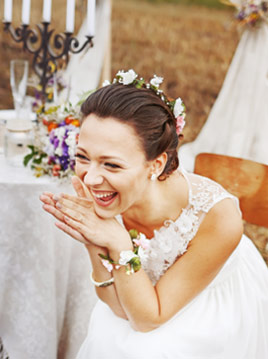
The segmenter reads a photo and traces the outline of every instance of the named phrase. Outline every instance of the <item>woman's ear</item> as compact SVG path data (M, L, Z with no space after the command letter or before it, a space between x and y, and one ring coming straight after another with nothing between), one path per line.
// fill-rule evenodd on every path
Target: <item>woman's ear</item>
M164 169L166 165L168 157L166 152L163 152L162 154L158 156L155 160L152 161L151 165L151 169L150 173L151 175L155 174L157 178L159 176L160 176Z

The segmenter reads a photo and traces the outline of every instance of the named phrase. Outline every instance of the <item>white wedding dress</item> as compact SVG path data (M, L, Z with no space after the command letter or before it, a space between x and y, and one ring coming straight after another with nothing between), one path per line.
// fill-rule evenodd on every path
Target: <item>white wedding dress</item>
M116 316L109 307L101 301L97 302L91 317L88 334L78 354L77 359L204 359L268 359L268 273L266 265L261 256L250 239L243 235L239 244L216 277L203 291L171 319L160 327L148 333L137 332L130 326L129 322ZM178 255L182 255L187 249L189 242L193 239L205 215L216 203L227 198L231 198L238 204L237 199L227 192L219 185L209 179L182 171L189 184L189 203L175 222L169 220L154 236L150 242L150 247L146 250L147 260L141 258L143 267L154 284L174 262Z

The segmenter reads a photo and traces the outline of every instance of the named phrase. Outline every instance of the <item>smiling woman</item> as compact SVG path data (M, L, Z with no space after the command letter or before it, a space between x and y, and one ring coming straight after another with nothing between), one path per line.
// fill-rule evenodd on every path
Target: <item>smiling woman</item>
M155 76L148 84L132 71L125 73L120 71L114 81L89 96L82 106L83 120L76 156L76 175L72 182L78 196L45 194L41 196L45 210L56 218L58 228L85 244L90 256L93 272L89 274L100 299L93 311L87 337L78 354L77 359L97 358L152 359L158 358L239 359L261 359L268 356L267 329L265 322L268 315L268 274L264 261L252 243L242 232L242 224L237 199L226 191L218 184L206 178L191 174L178 167L177 148L184 119L184 107L181 99L169 101L158 87L163 80Z
M105 219L108 216L115 216L123 212L133 204L137 199L138 193L142 191L142 185L146 176L145 167L145 159L143 151L131 127L121 124L112 118L103 120L92 113L89 117L84 120L77 150L76 172L78 176L89 189L94 200L94 207L97 214ZM122 154L122 143L124 143L124 151ZM129 185L134 190L129 192Z

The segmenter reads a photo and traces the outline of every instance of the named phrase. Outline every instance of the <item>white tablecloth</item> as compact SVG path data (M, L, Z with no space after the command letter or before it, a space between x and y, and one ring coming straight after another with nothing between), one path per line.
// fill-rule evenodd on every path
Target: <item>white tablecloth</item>
M65 191L72 192L69 184L64 185L45 177L41 178L35 178L30 169L8 167L2 154L0 155L0 197L1 201L0 210L0 336L11 359L74 359L77 352L86 334L90 312L96 300L95 290L89 280L90 265L88 255L84 246L69 237L56 228L54 224L55 220L48 214L43 211L39 196L44 190L56 193Z

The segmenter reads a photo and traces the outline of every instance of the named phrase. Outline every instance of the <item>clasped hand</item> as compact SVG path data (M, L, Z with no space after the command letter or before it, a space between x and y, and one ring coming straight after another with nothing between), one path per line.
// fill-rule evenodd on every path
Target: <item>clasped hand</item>
M87 245L93 244L97 246L106 248L112 251L119 251L123 250L131 245L130 237L127 231L115 218L103 219L96 214L94 208L93 201L88 190L79 179L78 177L72 177L72 184L76 192L77 196L72 196L67 194L63 194L57 196L49 192L45 192L40 196L40 200L44 203L43 209L52 215L59 221L55 223L57 227L75 239Z

